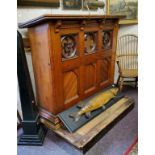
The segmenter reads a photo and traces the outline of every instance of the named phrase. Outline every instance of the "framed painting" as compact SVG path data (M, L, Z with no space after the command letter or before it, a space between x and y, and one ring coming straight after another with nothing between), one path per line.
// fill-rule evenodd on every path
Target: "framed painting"
M39 6L54 7L59 7L60 5L60 0L17 0L17 5L20 6Z
M78 9L78 10L82 8L82 0L63 0L63 9L69 10L73 10Z
M138 0L107 0L106 3L106 12L107 14L116 15L126 15L126 18L119 21L119 24L137 24L138 22Z
M92 0L90 1L91 0L83 0L83 10L88 10L88 7L89 7L90 10L97 10L98 8L99 7L94 6L91 4L89 3L92 2L92 1ZM94 3L95 2L97 2L97 0L93 0ZM87 5L88 3L88 6Z
M83 0L83 9L86 10L97 10L99 9L97 8L104 9L105 5L105 2L102 0L103 1L99 0Z

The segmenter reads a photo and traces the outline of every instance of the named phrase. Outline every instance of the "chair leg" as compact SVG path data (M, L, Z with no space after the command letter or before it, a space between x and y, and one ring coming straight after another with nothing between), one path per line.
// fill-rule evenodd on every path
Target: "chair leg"
M136 77L135 80L135 88L139 87L138 86L138 77Z
M120 84L119 87L121 93L123 89L123 77L120 77Z
M120 76L119 76L117 80L117 81L116 85L119 86Z

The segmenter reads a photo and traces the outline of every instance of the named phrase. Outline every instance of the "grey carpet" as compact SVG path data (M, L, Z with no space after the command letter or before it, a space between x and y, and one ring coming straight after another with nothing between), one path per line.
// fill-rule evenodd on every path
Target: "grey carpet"
M87 155L123 155L124 153L133 142L137 136L138 134L138 90L132 87L127 87L124 90L125 94L132 97L135 99L135 106L133 110L120 121L103 137L85 154ZM18 146L17 149L17 154L20 155L81 155L81 153L72 146L66 142L61 138L55 134L51 131L48 131L43 146ZM19 130L18 132L18 136L20 136L23 130Z

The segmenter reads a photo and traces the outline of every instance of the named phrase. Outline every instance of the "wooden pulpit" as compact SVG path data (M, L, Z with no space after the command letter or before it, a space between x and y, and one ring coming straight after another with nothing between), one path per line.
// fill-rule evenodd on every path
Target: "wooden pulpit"
M32 60L34 72L36 86L37 100L38 106L40 110L40 115L55 124L58 120L57 118L57 114L72 106L76 104L80 101L109 86L114 82L114 75L115 57L117 40L118 26L118 19L124 16L102 15L95 16L79 15L74 16L64 15L44 15L37 18L19 25L20 28L28 28L28 32L32 54Z

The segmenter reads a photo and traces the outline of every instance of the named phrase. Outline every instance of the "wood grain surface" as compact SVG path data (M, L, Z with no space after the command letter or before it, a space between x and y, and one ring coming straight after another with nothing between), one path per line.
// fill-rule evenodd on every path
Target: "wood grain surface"
M57 15L53 16L49 15L45 15L24 24L20 27L29 27L28 30L29 37L26 42L26 48L29 40L31 49L32 55L32 60L34 72L36 86L37 98L38 106L43 109L54 115L56 115L66 109L74 105L80 101L109 86L113 83L114 77L114 72L115 56L117 39L118 25L118 20L120 16L93 16L89 17L89 20L85 19L89 16L63 16ZM63 58L64 44L62 47L62 39L65 37L71 37L70 41L75 44L76 53L73 57L67 58ZM95 36L94 42L96 45L95 51L91 53L85 53L85 35L89 33ZM110 37L112 46L108 49L104 49L103 44L103 33L108 31L110 32ZM33 23L33 26L29 26ZM71 43L68 47L70 48Z

